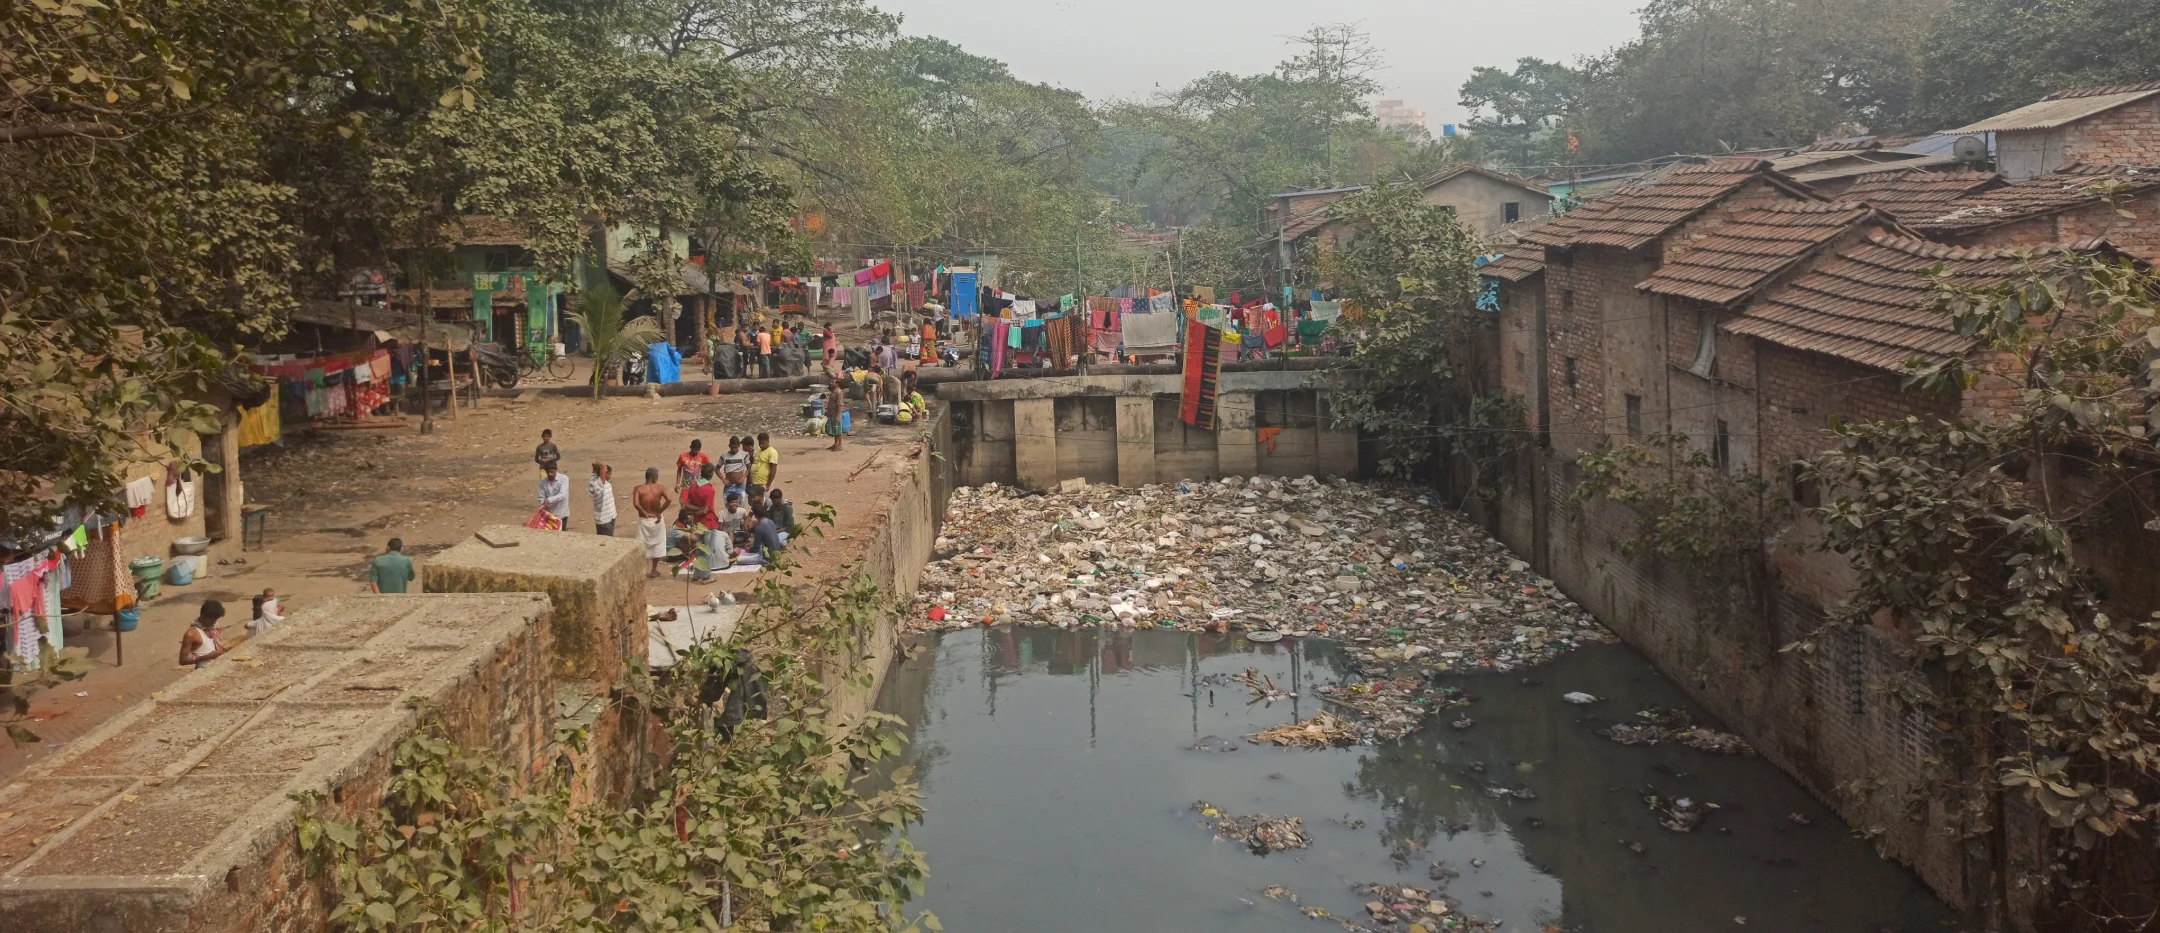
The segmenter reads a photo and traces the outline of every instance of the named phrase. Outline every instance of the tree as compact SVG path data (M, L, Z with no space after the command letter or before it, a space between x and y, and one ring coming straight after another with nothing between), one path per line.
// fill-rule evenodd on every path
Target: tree
M1574 118L1584 90L1585 75L1562 64L1523 57L1512 71L1480 66L1461 87L1460 103L1473 113L1466 127L1492 151L1526 167L1541 163L1559 163L1568 159L1568 123Z
M1883 131L1904 125L1918 76L1918 49L1947 0L1654 0L1641 10L1641 34L1636 40L1581 64L1580 138L1589 162L1613 162L1649 158L1675 153L1705 153L1805 145L1823 134L1854 128Z
M1915 668L1885 685L1897 701L1918 709L1939 731L1930 796L1947 803L1967 836L1992 840L1996 867L1990 889L1977 895L1998 913L2013 899L2031 897L2067 929L2147 928L2160 914L2149 880L2155 873L2154 822L2160 811L2160 669L2152 660L2160 623L2119 615L2108 601L2089 538L2116 521L2135 526L2151 517L2160 389L2153 362L2160 350L2160 283L2149 272L2106 255L2037 254L2025 272L1998 286L1970 289L1944 282L1938 311L1976 343L1970 355L1913 371L1912 387L1925 391L1984 386L2008 389L2010 400L1987 418L1952 425L1915 418L1838 426L1839 447L1807 466L1829 497L1819 510L1824 547L1848 559L1856 585L1850 598L1831 608L1829 628L1894 624ZM2020 795L2054 830L2029 859L2010 854L2004 797ZM2133 564L2117 571L2143 577L2150 568Z
M1451 446L1474 466L1493 463L1512 449L1522 423L1520 404L1490 394L1474 382L1468 354L1485 317L1476 307L1481 288L1473 262L1481 243L1444 208L1426 203L1414 185L1383 185L1331 204L1330 215L1353 231L1349 243L1339 251L1321 248L1315 262L1323 281L1347 303L1342 328L1356 342L1351 364L1361 378L1336 394L1331 403L1336 416L1384 439L1382 470L1404 476L1419 470Z
M246 0L209 4L69 0L12 5L0 21L0 76L7 90L0 103L0 349L0 513L0 528L11 534L37 534L69 504L117 512L124 466L131 461L183 459L188 435L215 432L221 423L207 402L246 380L235 364L236 351L279 334L300 274L315 271L294 218L297 192L264 156L265 115L295 114L294 97L327 75L368 84L384 62L441 76L426 100L464 88L463 50L479 25L472 9L453 1L387 11L375 0Z
M2149 5L2129 0L1954 0L1926 39L1915 122L1927 128L1948 129L2020 107L2059 90L2160 79L2160 23L2155 22Z

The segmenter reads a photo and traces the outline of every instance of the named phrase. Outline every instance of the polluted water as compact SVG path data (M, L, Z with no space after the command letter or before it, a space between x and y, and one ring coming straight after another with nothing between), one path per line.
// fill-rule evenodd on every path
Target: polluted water
M1275 746L1254 736L1332 708L1320 691L1359 683L1358 653L1316 637L1259 644L1236 634L1122 627L982 626L925 634L887 676L879 706L904 720L910 743L900 764L914 764L928 813L904 832L930 858L930 878L910 909L934 911L946 929L1094 933L1101 930L1298 931L1671 933L1675 931L1956 931L1953 915L1908 872L1881 858L1801 788L1760 758L1668 740L1624 744L1605 734L1617 725L1686 732L1712 723L1626 646L1589 644L1539 666L1500 673L1434 675L1432 689L1467 704L1435 718L1475 717L1474 728L1426 728L1393 741L1318 748ZM1590 693L1595 703L1569 703L1568 692Z
M1334 694L1325 718L1279 733L1271 740L1288 745L1342 744L1397 739L1452 703L1431 689L1431 676L1472 671L1506 672L1551 659L1580 645L1614 640L1595 619L1484 532L1411 488L1304 478L1237 477L1126 488L1071 483L1049 495L994 484L956 490L921 584L911 627L922 631L1031 624L1073 630L1162 630L1241 635L1255 642L1324 638L1340 646L1364 681Z

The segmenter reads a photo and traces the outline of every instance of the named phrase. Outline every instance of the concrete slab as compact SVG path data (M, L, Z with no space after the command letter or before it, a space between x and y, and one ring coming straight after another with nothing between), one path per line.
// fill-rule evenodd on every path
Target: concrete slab
M420 719L405 700L417 695L441 714L454 739L520 765L536 761L550 734L553 688L543 648L549 602L538 593L488 596L358 596L333 599L294 613L285 625L182 679L177 697L149 700L78 740L0 791L0 930L110 930L116 933L238 933L275 914L282 929L321 929L335 900L325 878L304 873L293 828L297 792L313 792L350 810L378 803L395 745ZM339 703L293 702L316 694L339 697Z
M742 603L711 608L702 605L674 607L649 606L650 614L663 614L671 608L677 612L677 619L670 621L648 621L648 640L647 663L649 669L659 670L674 666L678 653L706 640L724 640L732 634L750 607Z
M423 569L424 589L432 593L545 593L552 605L551 650L557 675L611 684L620 674L624 658L643 656L646 650L645 595L647 565L641 546L633 539L490 525L479 531L492 541L517 541L517 547L495 547L473 538L430 558Z

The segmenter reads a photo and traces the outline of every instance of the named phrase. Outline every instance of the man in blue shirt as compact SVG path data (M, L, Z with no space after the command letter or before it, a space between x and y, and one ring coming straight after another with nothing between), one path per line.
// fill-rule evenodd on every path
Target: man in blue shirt
M770 516L770 508L767 504L760 502L752 509L753 522L750 528L752 542L751 546L769 562L775 559L785 547L785 537L779 530Z

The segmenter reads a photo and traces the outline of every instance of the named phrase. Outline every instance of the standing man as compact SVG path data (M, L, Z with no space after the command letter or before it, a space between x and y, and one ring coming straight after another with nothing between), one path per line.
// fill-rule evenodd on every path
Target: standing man
M893 366L886 366L882 368L881 381L881 398L883 404L901 405L905 403L902 387L897 368Z
M778 451L771 443L769 433L761 432L757 437L757 449L750 466L750 483L748 499L753 503L763 500L766 489L777 480L780 458ZM828 411L828 416L835 425L838 421L838 411Z
M537 498L539 507L545 510L557 520L557 530L566 530L569 513L569 488L567 478L559 474L554 462L543 464L543 475L539 483Z
M592 474L588 480L588 492L593 504L593 517L596 535L613 537L617 515L615 493L612 484L612 470L610 465L597 461L592 464Z
M391 538L387 543L387 552L371 560L369 589L371 593L404 594L408 592L408 586L416 577L411 559L402 553L402 541L398 538Z
M667 529L663 514L673 501L671 494L658 482L660 471L658 467L648 467L645 476L645 482L633 490L633 505L638 514L637 536L650 563L648 579L660 578L659 567L667 552Z
M705 466L710 464L710 459L702 453L702 443L700 439L693 439L690 443L688 452L679 456L676 466L677 477L676 488L678 492L696 484Z
M755 440L748 436L736 437L730 436L728 452L722 456L719 463L719 471L725 491L741 495L746 490L750 462L755 446Z
M558 468L560 459L560 454L559 450L552 440L552 429L544 429L541 436L541 442L536 448L534 458L535 462L543 471Z
M751 336L749 325L739 322L736 331L736 344L742 378L751 378L754 371L752 363L755 355L756 345ZM738 311L738 321L741 316Z
M886 401L882 398L883 379L884 369L874 361L870 368L868 378L863 381L867 398L867 410L873 418L877 415L879 407Z
M756 334L759 356L760 374L761 378L768 378L772 376L773 344L773 336L771 331L761 327Z

